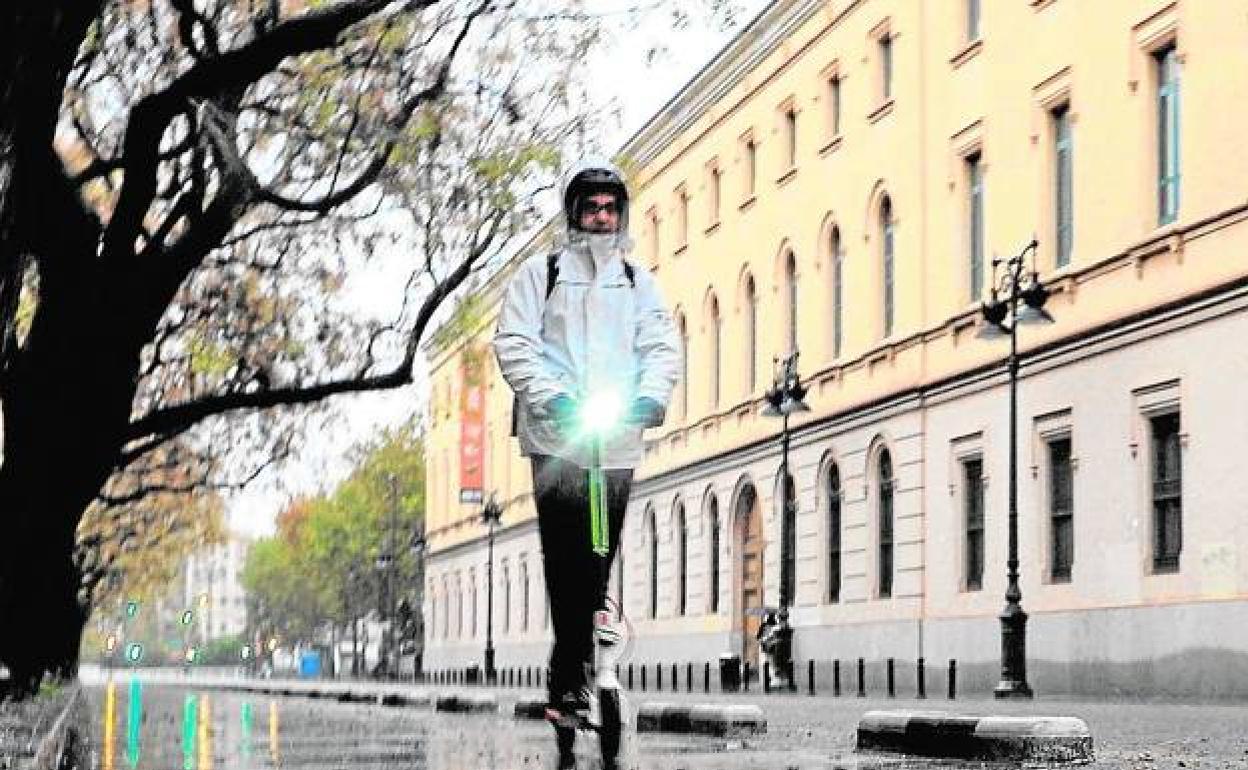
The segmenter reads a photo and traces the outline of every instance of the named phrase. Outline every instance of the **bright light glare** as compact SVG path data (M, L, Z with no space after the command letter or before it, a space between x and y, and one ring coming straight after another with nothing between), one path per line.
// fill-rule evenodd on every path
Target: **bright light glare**
M591 396L582 403L581 418L584 429L588 432L597 433L604 433L615 427L621 419L623 407L618 394L613 391L602 391Z

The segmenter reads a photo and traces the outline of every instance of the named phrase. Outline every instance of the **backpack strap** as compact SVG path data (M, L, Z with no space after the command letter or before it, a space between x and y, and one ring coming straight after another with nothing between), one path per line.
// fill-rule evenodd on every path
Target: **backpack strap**
M559 272L558 260L559 254L558 250L547 255L547 276L545 294L544 296L547 301L553 292L556 284ZM636 288L635 268L632 263L627 260L622 260L622 264L623 270L631 288Z
M547 278L545 294L545 299L548 300L552 293L555 287L559 271L558 261L559 251L552 251L547 257Z

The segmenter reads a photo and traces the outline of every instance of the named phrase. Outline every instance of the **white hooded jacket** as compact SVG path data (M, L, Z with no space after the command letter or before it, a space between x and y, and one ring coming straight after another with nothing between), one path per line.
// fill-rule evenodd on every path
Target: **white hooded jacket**
M632 284L623 266L631 242L622 231L611 247L593 256L584 233L569 231L568 242L557 255L558 274L552 293L546 298L548 274L547 254L538 254L526 260L512 277L501 308L493 346L503 376L517 395L517 436L524 455L554 455L588 468L590 451L587 443L566 441L542 406L561 393L580 400L608 389L615 393L626 410L637 397L649 397L666 407L678 374L681 353L676 329L655 281L646 269L634 268ZM602 448L602 467L609 469L635 468L642 458L641 428L629 425L605 438ZM575 175L588 168L616 168L603 161L587 160L567 171L560 198Z

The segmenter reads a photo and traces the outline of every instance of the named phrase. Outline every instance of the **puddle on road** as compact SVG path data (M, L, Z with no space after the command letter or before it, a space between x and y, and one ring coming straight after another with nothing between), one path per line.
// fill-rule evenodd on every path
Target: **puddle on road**
M471 716L442 714L423 709L409 709L284 698L274 699L224 692L204 693L181 688L109 682L103 690L99 711L101 739L94 770L454 770L550 770L556 764L553 736L545 723L514 719L504 714ZM831 756L811 749L782 750L768 741L646 734L638 739L639 766L647 770L996 770L1012 766L878 755ZM584 733L577 740L578 767L598 769L597 739Z

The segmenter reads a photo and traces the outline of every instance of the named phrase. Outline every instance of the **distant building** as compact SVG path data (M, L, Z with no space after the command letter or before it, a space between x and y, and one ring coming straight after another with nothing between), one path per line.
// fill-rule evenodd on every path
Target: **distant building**
M240 578L250 544L249 540L231 533L225 543L200 550L187 557L184 565L182 597L185 609L194 610L193 630L200 642L242 634L245 629L247 620L245 597Z

